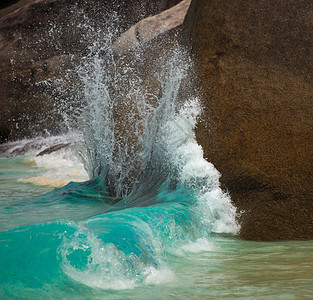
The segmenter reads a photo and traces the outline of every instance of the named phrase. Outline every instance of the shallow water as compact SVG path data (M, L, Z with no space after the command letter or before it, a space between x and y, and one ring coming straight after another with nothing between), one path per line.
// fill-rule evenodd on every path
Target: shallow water
M0 299L7 299L91 299L235 299L311 299L313 295L313 272L312 241L256 242L241 241L233 235L210 232L205 235L199 227L205 228L196 208L192 208L194 196L182 190L171 193L162 194L168 201L145 207L134 207L112 210L115 200L109 197L94 183L72 183L63 188L53 190L52 186L44 186L38 181L31 183L24 179L50 174L53 183L53 173L59 170L40 167L34 158L0 158L1 241L0 256L1 267L0 274ZM81 168L81 164L77 161L71 166L63 161L63 172ZM60 156L54 155L46 158L60 161Z

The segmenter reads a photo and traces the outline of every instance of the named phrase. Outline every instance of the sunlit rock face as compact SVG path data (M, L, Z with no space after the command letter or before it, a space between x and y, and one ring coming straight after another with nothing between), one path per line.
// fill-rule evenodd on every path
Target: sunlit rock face
M187 12L190 5L191 0L184 0L176 5L164 11L159 14L148 17L140 21L134 25L116 39L113 45L115 53L120 56L126 53L139 47L144 47L146 43L147 43L160 36L167 32L179 27L183 22Z
M135 1L89 1L21 0L19 1L6 1L0 5L0 69L1 75L0 79L1 91L0 100L1 106L0 129L0 142L38 134L42 134L46 132L55 133L61 130L62 119L56 110L55 95L51 91L44 93L41 87L36 84L43 80L65 77L65 71L71 70L79 62L80 58L89 52L91 34L105 33L110 28L115 28L111 35L114 40L133 25L143 19L161 12L177 4L180 0L146 1L147 0ZM67 94L58 97L71 97Z
M313 124L312 108L313 100L313 33L312 29L313 11L313 1L259 1L255 0L244 2L235 0L223 2L212 0L193 0L185 24L186 40L190 45L198 66L199 82L202 94L204 113L197 132L198 141L203 146L207 159L212 162L221 173L223 186L228 189L237 207L244 212L241 217L242 225L241 238L260 240L313 238L312 174Z

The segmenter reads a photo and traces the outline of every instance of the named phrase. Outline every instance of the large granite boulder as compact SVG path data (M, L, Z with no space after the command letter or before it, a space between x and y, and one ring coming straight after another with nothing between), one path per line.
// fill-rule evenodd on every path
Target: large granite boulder
M202 94L204 113L197 130L198 141L203 146L206 158L213 163L222 174L222 186L228 190L235 204L242 213L240 220L242 227L240 235L243 239L261 240L313 238L313 152L313 72L313 2L309 0L296 1L292 0L260 0L241 1L193 0L185 21L185 35L197 63L199 78L198 85Z

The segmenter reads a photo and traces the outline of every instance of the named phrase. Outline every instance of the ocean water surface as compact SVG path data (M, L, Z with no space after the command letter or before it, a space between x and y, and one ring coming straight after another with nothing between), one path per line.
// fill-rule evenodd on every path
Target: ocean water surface
M40 164L33 156L0 159L1 246L0 299L217 299L253 299L310 299L313 295L313 264L312 251L313 241L259 242L240 241L235 235L215 234L199 234L200 229L191 227L201 226L200 220L192 220L193 216L183 201L135 208L105 213L108 205L99 201L101 191L96 188L96 184L72 183L60 189L53 189L53 176L60 171L70 174L75 170L76 180L85 180L86 175L82 171L82 165L78 161L68 164L66 150L42 157ZM43 159L59 164L59 169L43 166ZM190 196L179 194L190 202ZM44 176L45 182L38 180ZM81 178L76 178L79 171Z

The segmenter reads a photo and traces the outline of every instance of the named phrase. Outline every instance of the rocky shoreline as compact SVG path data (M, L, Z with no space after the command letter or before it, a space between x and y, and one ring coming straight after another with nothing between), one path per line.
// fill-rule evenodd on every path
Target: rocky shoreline
M164 34L170 40L176 38L177 26L180 31L181 40L188 47L196 63L194 89L200 91L204 111L197 128L197 140L204 150L205 156L222 174L221 183L223 188L229 192L235 205L241 213L240 219L241 227L240 238L251 240L313 239L313 205L312 201L313 187L313 118L312 114L313 94L313 33L312 29L313 5L309 0L291 1L252 0L243 7L240 0L222 3L215 0L192 0L183 25L185 11L169 20L173 14L160 13L181 1L158 1L151 5L151 1L141 0L122 5L118 13L123 25L116 34L116 51L122 53L135 47L147 37L148 46L144 57L161 55L166 43L166 39L161 42L157 35ZM86 41L82 38L84 29L69 30L68 26L77 22L79 16L71 14L74 3L70 1L66 6L64 0L19 0L0 8L0 78L1 92L0 142L43 133L43 129L55 134L61 131L62 117L57 113L55 99L37 88L36 83L46 79L61 76L63 71L71 69L76 60L86 52ZM53 28L52 20L61 24L58 41L52 44L46 33ZM82 16L96 10L98 2L91 6L77 0L76 7ZM167 30L160 31L159 20L165 20L170 24ZM109 4L98 16L103 21L109 12ZM159 89L150 78L151 88L154 92ZM156 31L143 31L149 25ZM137 68L145 69L144 64ZM152 17L159 14L164 17Z

